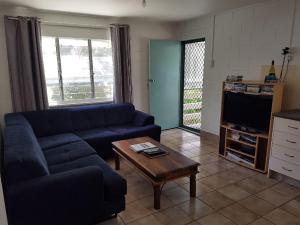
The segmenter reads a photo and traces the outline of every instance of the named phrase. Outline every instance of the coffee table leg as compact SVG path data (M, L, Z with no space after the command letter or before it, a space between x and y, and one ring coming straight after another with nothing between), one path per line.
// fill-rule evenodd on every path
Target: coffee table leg
M116 152L115 155L115 168L116 170L120 170L120 158L118 154Z
M196 175L194 174L193 173L190 177L190 197L196 197Z
M154 209L158 210L159 208L160 210L160 199L161 189L161 185L159 185L153 184L154 196Z

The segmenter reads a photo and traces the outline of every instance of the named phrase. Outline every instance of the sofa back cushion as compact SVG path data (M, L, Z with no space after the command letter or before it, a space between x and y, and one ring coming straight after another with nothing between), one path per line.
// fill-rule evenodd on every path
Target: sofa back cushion
M115 125L127 124L132 122L134 117L135 109L132 104L103 104L99 105L95 105L75 107L68 109L71 115L73 127L73 131L79 131L86 130L108 126Z
M26 112L22 113L31 125L34 132L37 137L40 137L54 135L62 133L67 133L72 131L72 122L69 111L66 109L49 109L51 110L40 111L36 111Z
M48 166L46 160L42 151L32 130L25 126L17 125L9 125L4 130L4 171L7 184L12 184L34 178L47 175L49 174Z
M104 110L102 105L90 105L90 106L86 106L74 107L69 109L70 115L71 113L73 131L80 131L85 130L102 127L105 126Z
M135 109L133 105L131 104L113 104L111 105L105 109L105 120L106 126L119 125L131 123L133 120L135 112Z

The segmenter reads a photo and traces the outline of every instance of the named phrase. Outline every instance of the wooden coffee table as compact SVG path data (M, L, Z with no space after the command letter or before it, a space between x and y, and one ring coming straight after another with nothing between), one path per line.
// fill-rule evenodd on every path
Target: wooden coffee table
M198 169L199 163L198 163L171 149L148 137L140 137L142 138L137 138L119 141L112 143L115 153L115 164L116 170L120 170L120 156L132 164L152 183L154 192L154 209L160 209L160 195L164 184L168 182L179 178L186 177L190 177L190 196L195 198L196 194L196 174L198 173ZM167 155L154 158L149 158L141 153L137 153L131 150L130 146L134 144L142 143L144 142L149 142L168 152Z

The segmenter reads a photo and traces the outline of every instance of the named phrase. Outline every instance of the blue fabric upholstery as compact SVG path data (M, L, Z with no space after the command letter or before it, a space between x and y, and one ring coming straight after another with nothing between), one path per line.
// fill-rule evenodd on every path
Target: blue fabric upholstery
M86 142L82 141L77 141L79 142L75 142L52 148L45 151L44 152L45 157L49 166L57 164L60 164L70 162L80 158L95 154L96 154L95 150L89 146Z
M105 128L100 128L96 129L93 129L79 132L75 133L93 147L102 158L108 158L112 156L113 155L111 142L112 143L113 141L120 140L121 136L117 133Z
M135 113L135 109L133 105L131 104L124 104L118 105L120 104L116 104L109 107L106 107L105 114L106 126L123 124L130 123L133 121Z
M80 137L71 133L64 133L66 134L62 134L49 136L38 138L38 141L40 145L43 150L46 150L50 148L56 147L70 143L75 142L82 140Z
M29 128L22 126L16 125L15 125L4 128L4 142L5 146L4 157L4 165L6 176L6 182L9 184L18 183L26 180L35 178L37 177L49 175L48 165L40 147L33 133Z
M133 124L137 126L143 126L150 125L154 124L154 117L150 115L143 112L137 111L135 113Z
M105 190L104 198L107 200L117 198L126 194L127 191L126 180L121 177L116 173L107 165L105 161L96 155L91 155L89 156L80 158L76 160L71 161L67 163L52 165L49 166L49 169L52 174L57 173L63 172L88 166L95 166L99 167L104 171L103 175L104 183L104 192Z
M105 108L101 107L98 106L100 105L90 105L92 106L75 107L70 109L73 127L73 131L80 131L85 130L102 127L105 126L105 118L104 111L105 113Z
M40 111L6 114L5 119L6 127L4 133L4 175L9 222L14 225L90 225L112 214L120 212L125 209L125 196L127 192L126 180L108 166L101 157L105 158L113 155L111 142L123 139L144 136L149 136L159 141L161 130L159 126L154 125L154 117L135 110L133 104L108 104L106 105L95 105Z
M111 126L107 128L110 130L118 134L123 138L121 139L126 139L133 138L137 137L148 136L158 141L160 140L160 133L161 129L159 126L153 125L141 126L143 127L133 125L131 124L125 124L127 125L123 125Z
M42 177L25 182L21 185L14 186L7 189L7 208L10 225L89 225L94 224L104 216L105 209L104 198L103 172L100 167L92 167L94 166L71 170Z
M69 110L65 109L49 109L51 110L26 112L22 113L29 122L31 125L37 137L40 137L52 135L64 133L68 133L72 132L72 122Z

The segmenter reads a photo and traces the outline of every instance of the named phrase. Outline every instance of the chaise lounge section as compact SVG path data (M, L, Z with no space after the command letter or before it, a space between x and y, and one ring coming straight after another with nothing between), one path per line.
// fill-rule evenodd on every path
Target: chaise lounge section
M136 110L132 104L109 104L107 105L94 105L41 111L7 114L5 118L6 126L4 133L4 175L6 187L6 198L9 220L12 225L88 225L93 224L125 209L125 196L127 191L126 182L123 178L111 169L104 159L111 157L113 154L111 142L118 140L142 136L149 136L159 141L161 130L159 126L154 125L154 117Z

